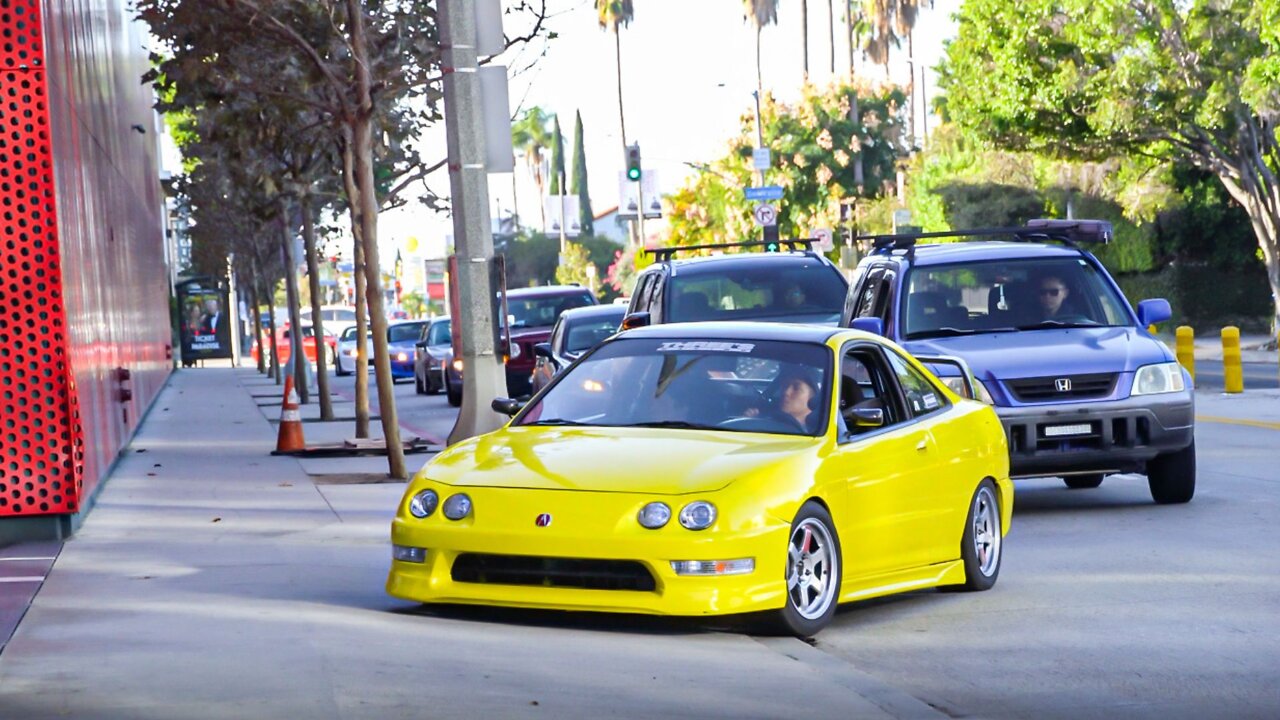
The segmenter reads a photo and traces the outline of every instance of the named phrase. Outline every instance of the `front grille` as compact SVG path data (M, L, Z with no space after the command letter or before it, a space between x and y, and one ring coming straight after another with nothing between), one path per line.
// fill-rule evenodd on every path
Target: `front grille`
M459 555L452 565L452 579L457 582L531 586L556 587L603 590L653 591L657 587L653 577L644 564L634 561L558 558L467 553Z
M1005 380L1004 383L1020 402L1041 402L1045 401L1095 399L1109 396L1113 390L1117 376L1113 373L1088 374ZM1069 382L1070 389L1066 390L1059 389L1060 380Z

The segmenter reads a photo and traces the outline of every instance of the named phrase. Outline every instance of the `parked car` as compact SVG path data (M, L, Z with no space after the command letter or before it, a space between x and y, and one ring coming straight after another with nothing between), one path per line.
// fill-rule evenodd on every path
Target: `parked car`
M548 384L552 378L575 360L604 340L617 333L627 308L620 305L599 305L568 310L561 314L553 328L548 342L535 344L534 351L537 359L531 380L531 390L535 394Z
M1163 299L1143 300L1134 310L1102 264L1080 245L1110 240L1111 224L1095 220L1039 221L1020 228L961 230L944 235L970 239L976 231L983 239L929 245L916 242L935 235L874 237L875 251L860 263L847 300L842 324L876 329L917 355L953 355L966 361L977 381L975 388L981 398L994 405L1007 434L1013 477L1060 476L1069 488L1094 488L1112 473L1145 472L1153 499L1159 503L1187 503L1195 492L1194 398L1190 376L1179 366L1172 352L1148 332L1148 326L1171 318L1170 305ZM953 389L965 384L955 371L938 369Z
M291 328L285 323L282 328L276 332L276 343L279 350L279 364L282 366L289 362L292 350L291 341ZM301 340L304 354L308 361L314 364L317 358L314 331L314 327L305 323L301 328L302 336ZM265 357L269 358L271 351L271 343L268 329L264 328L263 336L251 347L251 356L255 363L259 354L265 347ZM337 339L326 332L324 339L329 349L327 360L332 362L336 354Z
M357 360L357 348L356 344L357 330L356 326L351 326L344 330L338 340L336 347L334 365L336 375L343 376L354 373ZM372 340L366 331L366 347L367 357L372 357L373 349ZM368 370L373 369L373 363L368 363Z
M347 328L356 326L357 318L354 308L341 305L326 305L321 307L321 313L323 328L326 334L340 338ZM309 307L303 309L300 314L302 319L305 323L312 324L312 312Z
M1004 434L992 407L956 396L900 347L876 335L830 327L756 323L674 323L625 332L594 348L527 404L504 398L493 401L493 409L514 416L506 428L453 445L429 462L407 486L391 526L393 558L386 587L389 594L417 602L463 603L558 609L699 616L767 612L785 632L812 636L833 619L837 603L936 586L985 591L997 581L1013 500Z
M748 320L835 325L839 323L848 285L841 271L822 255L811 250L809 241L786 241L772 247L792 249L780 252L747 252L681 259L675 259L676 253L712 249L720 251L769 246L756 242L706 246L674 247L649 250L657 260L638 276L623 327L629 328L652 324L717 320Z
M518 288L507 292L507 307L510 323L504 323L504 335L507 339L509 354L505 364L507 391L512 397L525 397L532 393L531 378L535 363L534 345L548 341L553 326L562 312L569 309L595 305L599 302L588 289L579 285ZM455 358L443 364L446 395L450 404L456 407L461 405L463 368L461 358Z
M436 394L444 390L443 371L443 362L452 359L451 319L446 317L432 319L424 328L421 336L415 347L415 389L418 394Z

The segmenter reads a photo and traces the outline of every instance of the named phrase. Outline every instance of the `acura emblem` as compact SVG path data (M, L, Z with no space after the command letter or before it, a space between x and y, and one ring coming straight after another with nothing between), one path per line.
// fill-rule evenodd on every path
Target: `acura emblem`
M1055 386L1057 391L1062 392L1071 392L1072 384L1070 378L1061 378L1055 380Z
M544 513L537 516L534 524L538 527L546 527L550 525L552 521L552 515Z

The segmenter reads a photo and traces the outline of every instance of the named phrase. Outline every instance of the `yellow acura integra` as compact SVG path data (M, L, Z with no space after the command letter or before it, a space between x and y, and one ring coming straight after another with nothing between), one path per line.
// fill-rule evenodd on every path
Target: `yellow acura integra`
M414 601L697 616L770 611L781 628L800 635L814 634L832 619L837 603L933 586L987 590L997 579L1013 498L1004 433L991 407L959 397L891 341L855 330L759 323L692 323L653 326L622 333L580 359L526 405L496 399L493 406L516 416L501 430L457 444L433 459L408 486L392 526L393 560L387 583L389 594Z

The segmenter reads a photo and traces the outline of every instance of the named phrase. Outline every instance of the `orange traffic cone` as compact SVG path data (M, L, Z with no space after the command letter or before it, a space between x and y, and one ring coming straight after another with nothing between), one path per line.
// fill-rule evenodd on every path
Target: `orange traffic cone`
M291 375L286 383L277 443L276 453L285 453L303 450L305 446L304 436L299 407L299 398L293 386Z
M294 388L292 372L290 372L285 374L284 392L282 398L282 410L289 405L289 399L291 394L296 394Z

